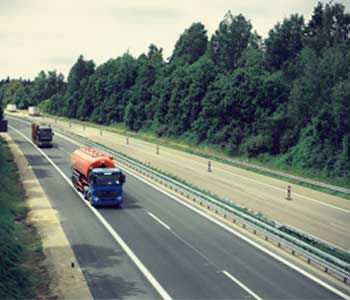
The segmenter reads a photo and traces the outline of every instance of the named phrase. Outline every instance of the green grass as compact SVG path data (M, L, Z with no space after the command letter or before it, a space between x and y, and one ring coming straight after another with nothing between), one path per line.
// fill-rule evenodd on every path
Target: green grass
M24 192L19 180L17 169L7 145L4 140L0 137L0 172L1 176L0 197L0 283L0 299L29 299L36 298L38 293L43 294L48 287L45 283L48 279L39 274L43 272L41 265L44 258L42 251L41 243L35 230L26 224L25 220L27 212L24 200L25 197Z
M138 132L133 132L127 129L123 123L115 123L108 126L99 125L91 122L82 122L78 120L48 115L48 117L57 118L63 121L71 122L73 126L80 125L84 125L105 130L110 132L114 132L122 135L167 147L182 151L215 161L223 163L284 181L292 184L296 184L345 199L350 201L350 194L337 191L331 189L284 176L272 173L275 171L285 172L289 174L307 178L326 183L342 187L349 188L349 179L339 179L327 177L317 170L310 170L296 169L287 165L282 163L280 157L262 156L261 159L253 159L245 157L231 157L226 150L214 145L204 144L197 144L188 138L158 137L153 131L145 129ZM268 168L272 171L258 169L260 167ZM248 162L254 166L242 165Z

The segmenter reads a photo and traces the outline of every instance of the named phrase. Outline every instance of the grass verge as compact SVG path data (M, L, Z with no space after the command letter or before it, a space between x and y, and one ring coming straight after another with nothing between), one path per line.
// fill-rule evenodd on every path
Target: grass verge
M25 194L19 179L16 165L5 141L0 136L0 172L1 176L0 197L0 292L0 299L46 299L50 298L49 289L49 279L45 268L43 264L45 257L42 251L42 247L40 239L35 229L30 225L26 223L27 209L25 205Z

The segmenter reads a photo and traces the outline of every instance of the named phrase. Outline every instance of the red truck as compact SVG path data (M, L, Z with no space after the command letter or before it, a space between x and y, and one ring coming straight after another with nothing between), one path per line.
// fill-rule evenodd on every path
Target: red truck
M37 122L33 122L32 125L32 141L37 145L40 147L42 146L46 146L50 147L52 146L53 136L54 134L52 130L51 126L44 123Z
M71 156L72 181L75 188L79 190L90 203L94 206L104 205L120 207L123 202L123 185L125 182L125 176L120 169L116 167L112 156L93 148L85 147L74 151Z

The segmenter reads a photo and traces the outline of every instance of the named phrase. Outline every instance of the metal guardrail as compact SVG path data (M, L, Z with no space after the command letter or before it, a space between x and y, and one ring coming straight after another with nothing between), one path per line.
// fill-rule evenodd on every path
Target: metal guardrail
M194 202L209 209L215 213L234 223L238 224L257 235L263 236L265 240L274 242L278 247L289 249L293 255L298 255L305 258L308 264L315 264L321 267L326 272L334 275L345 283L350 285L350 264L343 261L286 233L281 231L281 228L292 228L295 232L297 229L276 222L270 219L261 216L228 200L206 194L175 179L170 176L143 164L101 144L92 141L86 138L71 132L65 131L55 125L55 131L64 135L85 145L98 148L114 156L119 163L145 176ZM319 239L314 239L318 242L324 242ZM306 234L300 231L301 236ZM324 244L329 244L325 241Z
M279 230L285 226L267 218L262 221L262 218L253 212L236 204L231 201L208 195L179 181L148 166L112 149L71 132L66 132L59 128L55 127L56 131L77 141L85 145L98 148L114 156L119 163L145 176L179 194L201 205L230 220L234 223L240 223L242 227L250 230L255 234L263 236L267 240L275 242L278 247L289 249L293 255L299 255L305 258L309 264L316 264L322 267L325 272L333 274L340 278L345 283L350 284L350 264L343 261L288 234ZM318 243L321 240L317 239Z

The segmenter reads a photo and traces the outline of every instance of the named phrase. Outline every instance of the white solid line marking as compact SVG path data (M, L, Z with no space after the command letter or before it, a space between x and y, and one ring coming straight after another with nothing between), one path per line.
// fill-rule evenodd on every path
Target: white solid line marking
M272 257L278 261L284 264L325 288L329 290L335 294L343 298L343 299L350 300L350 297L332 286L297 266L267 249L240 233L236 231L232 228L218 220L215 219L204 212L187 203L184 202L168 192L167 192L136 174L124 169L124 171L157 190L166 195L180 204L195 212L205 218L216 224L222 228L237 236L246 242Z
M84 200L83 196L75 189L69 179L46 154L46 153L39 148L28 138L22 133L18 130L11 126L8 127L13 130L23 137L39 151L45 158L56 170L83 201L83 202L94 214L100 221L112 236L123 249L143 274L149 281L162 298L166 300L170 300L173 299L169 295L155 278L143 264L129 247L98 211L91 206L89 202Z
M252 291L241 282L228 272L224 270L221 272L227 276L227 277L233 281L248 293L254 297L254 298L258 300L262 300L262 298L260 297Z
M160 220L160 219L150 212L147 212L148 216L149 215L155 220L168 230L172 230L171 229L167 224Z

